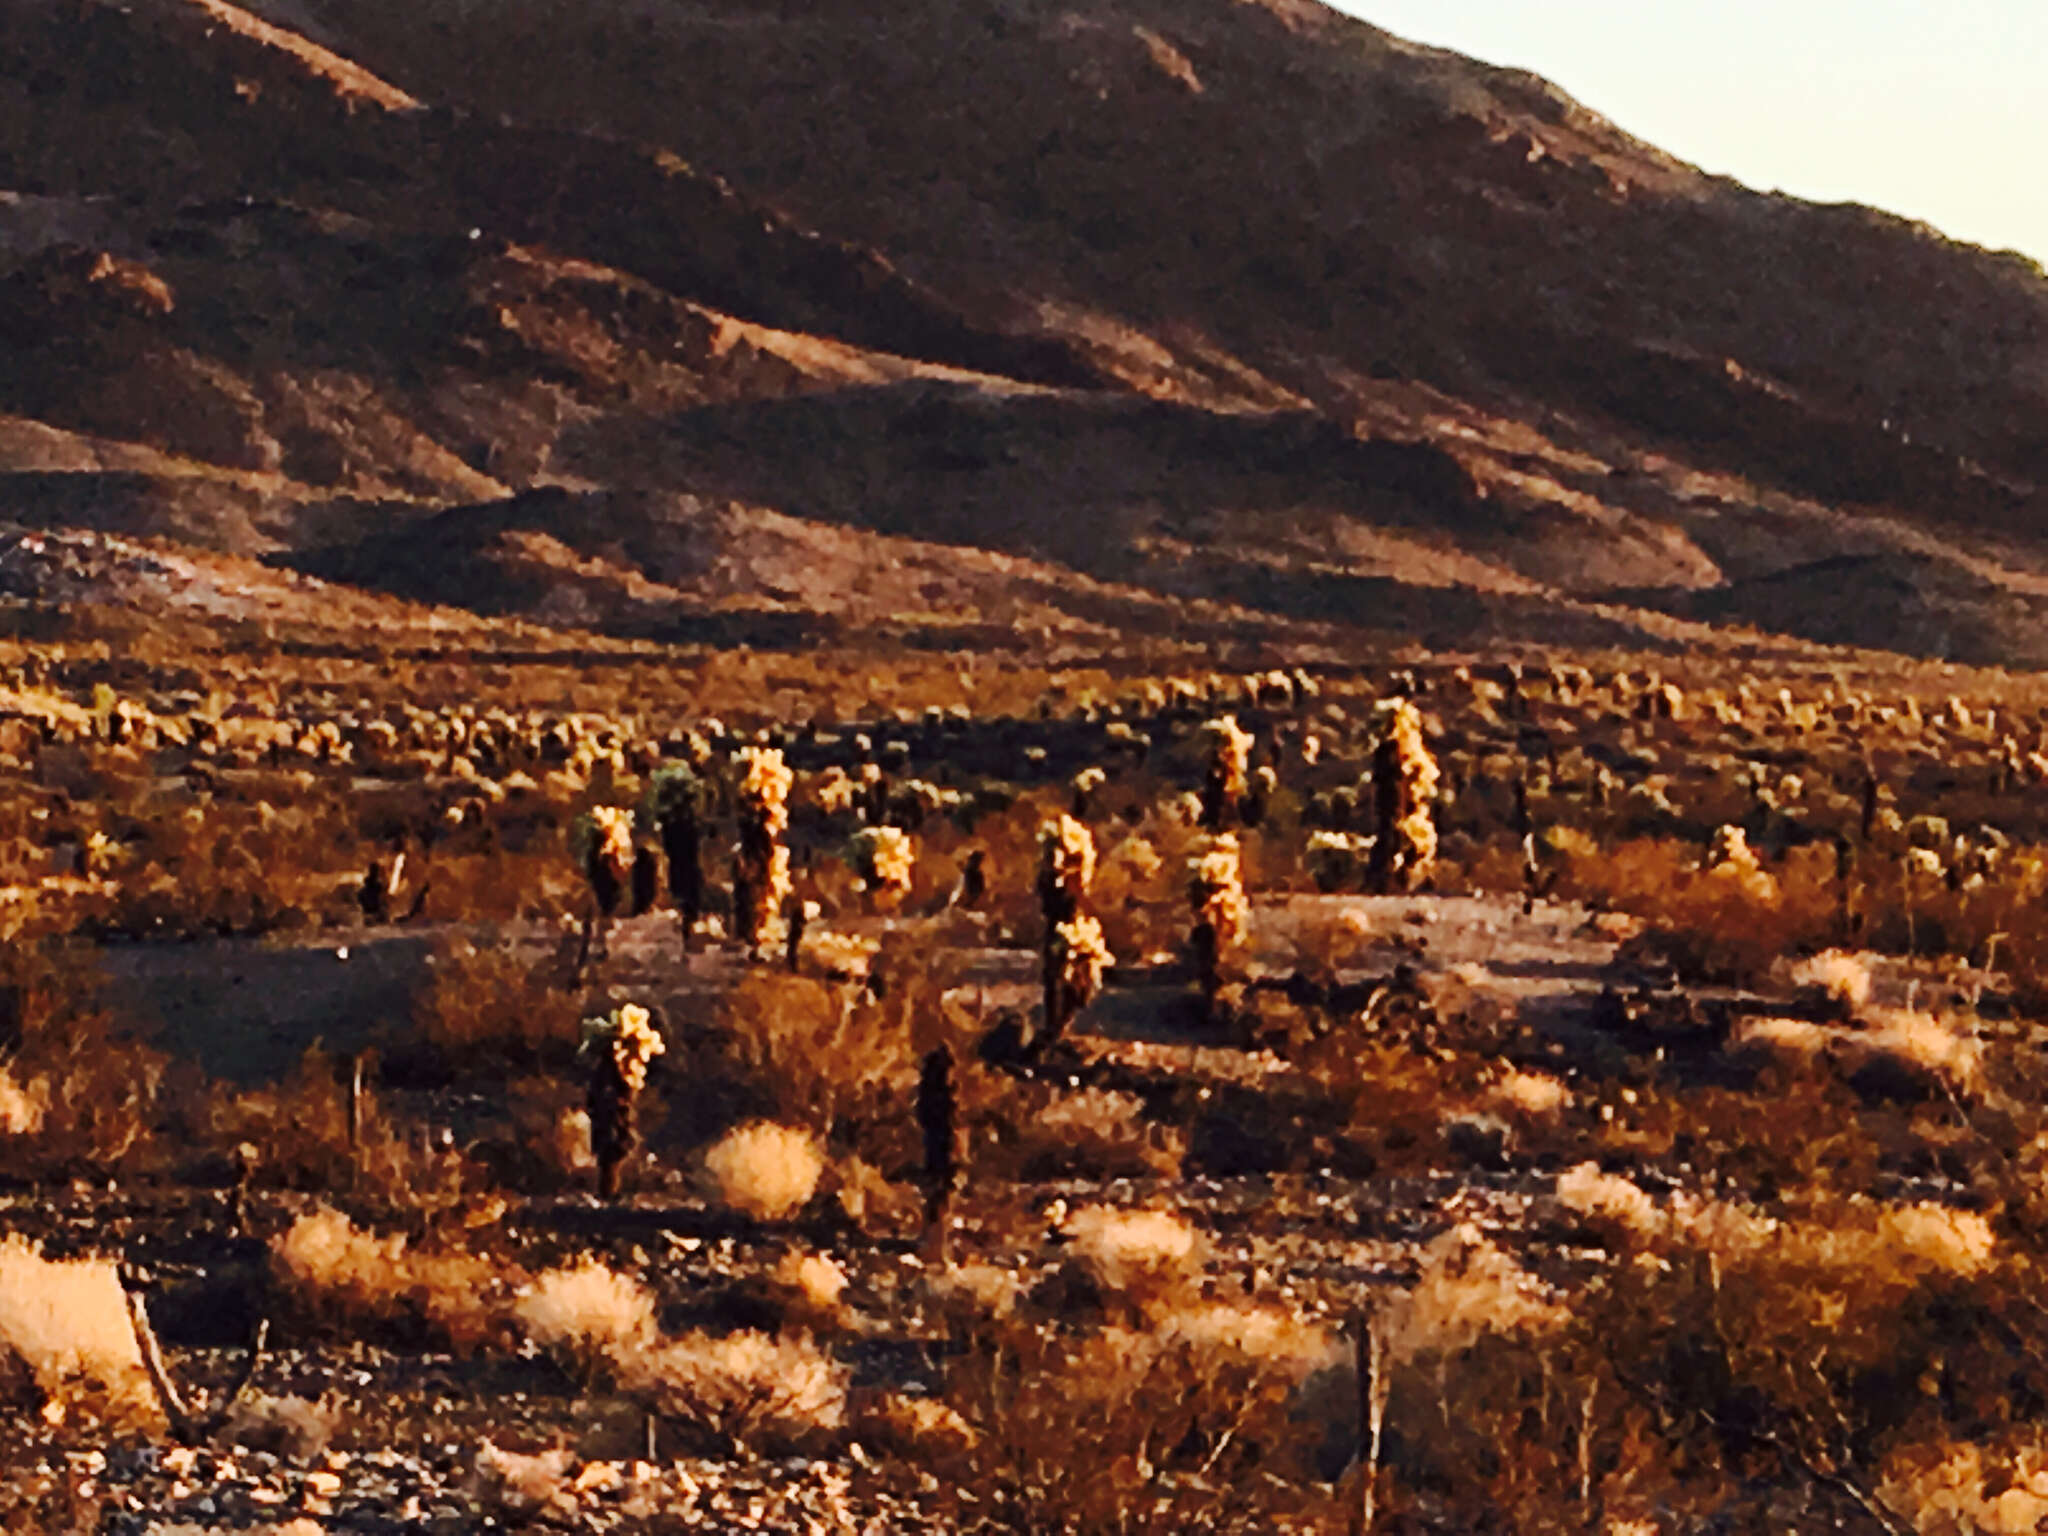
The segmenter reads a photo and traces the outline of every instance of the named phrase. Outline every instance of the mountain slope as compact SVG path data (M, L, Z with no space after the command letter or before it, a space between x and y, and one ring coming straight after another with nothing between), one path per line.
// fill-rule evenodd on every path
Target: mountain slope
M704 548L806 549L833 571L945 545L1004 553L936 604L1092 626L1195 598L1284 626L1427 627L1432 643L1552 638L1563 621L1624 641L1730 621L1825 641L2047 665L2048 285L2033 268L1866 210L1809 206L1712 179L1628 137L1539 80L1408 44L1303 0L823 0L763 5L750 0L246 0L0 0L0 419L0 519L170 536L419 594L649 634L740 597L663 578L634 539L604 541L596 521L647 506L743 509L656 519ZM755 591L781 618L860 619L822 583L786 598ZM1084 609L1038 606L1055 570L1098 584ZM913 628L921 587L877 579ZM1006 568L1024 595L995 600Z

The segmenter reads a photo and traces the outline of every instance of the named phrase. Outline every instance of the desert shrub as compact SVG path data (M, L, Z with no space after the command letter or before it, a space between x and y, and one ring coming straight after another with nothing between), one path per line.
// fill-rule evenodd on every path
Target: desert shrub
M1328 1103L1353 1155L1385 1168L1431 1163L1441 1157L1448 1132L1461 1119L1498 1113L1500 1071L1494 1059L1469 1051L1420 1049L1411 1032L1417 1022L1391 1007L1373 1021L1349 1020L1323 1033L1287 1042L1286 1056Z
M47 1115L50 1087L46 1080L38 1078L22 1084L0 1069L0 1135L22 1138L32 1137L42 1129Z
M103 921L113 931L140 937L175 937L208 934L255 934L308 927L349 910L349 893L369 858L359 843L345 799L311 794L299 783L282 779L272 790L278 799L223 800L143 819Z
M781 1314L785 1327L796 1327L808 1332L825 1332L844 1323L843 1296L849 1282L846 1273L829 1255L793 1250L783 1255L769 1272L764 1285L768 1300Z
M1571 1092L1561 1081L1546 1074L1510 1069L1486 1091L1490 1107L1530 1124L1549 1123L1571 1104Z
M559 1446L533 1455L503 1448L487 1439L479 1445L474 1456L467 1491L481 1509L516 1525L539 1521L556 1522L575 1518L580 1506L579 1491L571 1476L572 1454Z
M125 1295L114 1263L101 1259L48 1260L22 1236L0 1238L0 1359L20 1361L41 1398L44 1418L54 1423L77 1411L92 1417L128 1420L152 1418L156 1404L127 1310Z
M957 1499L954 1517L1049 1532L1280 1528L1285 1522L1331 1516L1326 1494L1314 1489L1297 1456L1302 1434L1288 1407L1307 1367L1291 1321L1264 1326L1245 1309L1219 1305L1164 1314L1154 1326L1076 1330L1039 1327L1023 1320L999 1326L957 1358L949 1373L945 1402L952 1411L938 1436L907 1436L909 1454L927 1456L950 1473L938 1497Z
M773 1336L751 1329L720 1336L696 1332L669 1339L619 1365L622 1385L647 1397L656 1410L699 1434L721 1451L791 1450L815 1445L844 1425L848 1372L806 1336Z
M432 979L416 1000L413 1021L416 1036L449 1064L469 1073L485 1063L521 1068L564 1065L577 1048L579 1015L574 998L549 984L538 966L507 943L483 944L461 937L444 942L429 959Z
M492 821L484 846L437 844L431 854L422 858L415 877L427 887L422 915L434 920L482 923L551 922L578 909L584 885L557 854L552 838L531 837L514 846L511 832Z
M952 1339L963 1340L988 1336L992 1328L1011 1322L1026 1291L1025 1279L1017 1273L994 1264L969 1262L949 1265L926 1275L926 1302Z
M478 1254L413 1249L404 1235L378 1236L357 1227L341 1212L322 1205L300 1217L272 1243L272 1266L283 1289L315 1321L352 1325L371 1319L422 1331L466 1350L500 1337L517 1274Z
M426 1124L398 1117L375 1092L375 1060L366 1058L355 1144L351 1145L349 1129L349 1065L315 1046L307 1050L289 1077L277 1085L239 1089L217 1084L196 1109L197 1130L205 1142L248 1159L254 1183L312 1193L345 1194L379 1212L432 1219L469 1206L487 1183L485 1170L463 1151L438 1138Z
M311 1191L324 1190L346 1180L349 1163L347 1089L341 1078L346 1066L316 1045L303 1054L290 1076L275 1085L241 1089L219 1084L196 1116L203 1138L221 1148L245 1147L254 1162L253 1176L263 1184Z
M295 1396L275 1396L256 1390L239 1397L221 1428L221 1438L229 1444L299 1462L307 1462L320 1455L341 1426L344 1412L332 1398L313 1400Z
M1900 1445L1884 1456L1875 1490L1878 1501L1909 1529L1927 1536L1977 1536L1981 1533L2027 1533L2037 1531L2048 1516L2048 1449L2037 1426L2011 1428L1981 1441L1940 1438Z
M724 1002L719 1037L724 1055L744 1077L762 1111L825 1136L843 1127L843 1139L857 1143L861 1128L898 1116L917 1078L910 1034L899 1012L862 989L762 970L745 977Z
M1992 1216L1926 1201L1882 1201L1816 1184L1787 1190L1776 1215L1738 1201L1677 1194L1661 1201L1633 1182L1584 1164L1558 1180L1558 1198L1599 1232L1614 1257L1570 1297L1570 1312L1548 1330L1544 1360L1494 1358L1482 1384L1495 1403L1530 1402L1535 1378L1562 1380L1571 1402L1544 1409L1577 1421L1578 1455L1546 1471L1553 1503L1573 1480L1604 1499L1699 1511L1759 1489L1797 1487L1821 1503L1931 1530L1997 1528L1969 1522L1997 1517L2004 1486L1993 1459L2022 1455L2024 1441L1988 1437L1984 1426L2010 1422L2011 1393L2036 1402L2042 1383L2038 1364L2010 1354L2012 1318L2037 1310L2028 1295L2036 1276ZM1455 1477L1541 1461L1542 1446L1496 1415L1484 1423L1502 1442L1491 1451L1459 1440L1472 1408L1454 1370L1427 1457L1408 1456L1403 1476ZM1397 1394L1392 1416L1431 1417L1427 1397L1403 1403Z
M844 1216L864 1231L902 1234L921 1221L923 1196L913 1184L892 1182L877 1166L856 1155L842 1158L830 1170L830 1186L833 1199Z
M1866 945L1887 951L1955 955L2009 972L2018 1003L2032 1010L2048 997L2048 849L2027 843L2007 850L1986 872L1964 876L1960 868L1948 879L1911 878L1900 866L1859 867L1856 902Z
M860 1406L852 1426L857 1440L865 1447L871 1447L892 1456L919 1464L953 1470L965 1454L975 1448L979 1439L973 1428L953 1407L939 1399L888 1392Z
M1824 946L1839 929L1840 897L1834 886L1832 854L1818 849L1798 850L1777 870L1767 870L1750 856L1703 864L1695 847L1667 840L1634 840L1611 849L1565 853L1557 889L1560 895L1628 912L1654 925L1644 942L1693 979L1750 982L1766 974L1780 955Z
M1877 1188L1886 1153L1885 1113L1869 1105L1836 1074L1773 1068L1759 1075L1752 1091L1650 1080L1633 1086L1587 1084L1581 1098L1593 1115L1584 1151L1606 1167L1655 1167L1665 1174L1775 1198L1782 1191L1812 1188L1863 1194ZM1759 1094L1769 1103L1770 1113L1759 1113Z
M125 1032L101 1000L101 978L83 952L52 940L12 942L0 950L0 1003L18 1029L18 1045L0 1061L0 1135L5 1137L8 1174L15 1176L94 1172L102 1175L140 1165L155 1155L168 1059Z
M1161 1306L1182 1291L1202 1270L1202 1247L1198 1231L1182 1219L1164 1210L1127 1211L1105 1206L1090 1206L1071 1214L1065 1226L1074 1259L1084 1267L1105 1295L1141 1310Z
M1187 827L1148 817L1144 823L1119 836L1105 838L1093 892L1093 910L1102 926L1108 947L1115 953L1136 959L1173 952L1181 939L1180 886L1194 836Z
M1187 1135L1181 1128L1150 1117L1137 1096L1099 1088L1063 1091L1052 1084L980 1079L996 1090L993 1094L968 1093L972 1120L983 1123L985 1134L976 1138L975 1170L980 1176L1038 1181L1068 1178L1169 1178L1177 1176L1187 1149Z
M705 1153L704 1164L720 1202L757 1220L779 1220L793 1215L810 1202L824 1170L824 1160L815 1138L801 1129L764 1122L754 1122L731 1130Z
M1843 1010L1853 1010L1866 1004L1870 999L1871 977L1868 963L1859 956L1837 949L1829 949L1799 961L1790 967L1788 977L1795 987L1815 991Z
M1564 1302L1475 1227L1458 1226L1437 1237L1425 1250L1418 1282L1390 1308L1383 1327L1397 1363L1463 1354L1489 1333L1538 1337L1562 1328L1570 1316Z
M592 1379L606 1379L725 1452L799 1447L839 1428L845 1419L846 1371L808 1338L742 1331L721 1337L702 1333L666 1337L658 1329L653 1295L641 1283L592 1259L571 1268L546 1272L522 1290L513 1312L529 1338L564 1355ZM798 1270L799 1280L814 1289L831 1289L825 1274Z
M507 1088L508 1121L500 1137L483 1139L473 1150L498 1185L538 1192L552 1192L588 1179L597 1168L584 1084L551 1075L513 1078Z
M1830 1071L1856 1086L1887 1094L1946 1094L1973 1098L1983 1094L1987 1086L1984 1048L1968 1021L1910 1009L1866 1006L1848 1026L1772 1017L1745 1018L1730 1038L1733 1050L1767 1055L1791 1071Z
M655 1298L638 1280L617 1272L595 1259L586 1259L571 1268L546 1271L521 1289L512 1313L528 1337L578 1363L588 1372L648 1349L658 1337Z

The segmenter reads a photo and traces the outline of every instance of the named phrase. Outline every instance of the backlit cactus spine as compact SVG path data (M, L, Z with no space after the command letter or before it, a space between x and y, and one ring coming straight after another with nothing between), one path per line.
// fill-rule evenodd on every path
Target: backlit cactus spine
M907 832L892 826L861 828L851 842L852 863L866 891L877 906L885 910L892 909L911 893L916 864L915 845Z
M1240 807L1249 786L1249 760L1254 738L1239 727L1234 716L1226 715L1207 722L1202 729L1209 744L1209 756L1202 797L1202 824L1213 831L1220 831L1239 820Z
M593 1154L598 1165L599 1196L609 1200L618 1194L621 1170L638 1146L637 1106L653 1058L664 1053L665 1044L644 1007L626 1003L605 1016L588 1019L584 1025L583 1050L594 1058L587 1096Z
M734 904L739 937L751 956L772 959L782 942L782 908L792 892L788 850L782 839L789 822L787 799L793 778L779 750L749 746L739 754L742 771L735 792L739 839L735 859Z
M1228 987L1240 973L1249 936L1250 906L1243 886L1240 844L1235 834L1221 834L1208 839L1189 863L1188 898L1194 921L1190 939L1191 954L1204 1007L1214 1016Z
M1082 910L1093 881L1097 857L1094 837L1087 827L1069 815L1062 815L1041 827L1037 889L1044 926L1041 953L1045 1028L1041 1043L1048 1044L1060 1038L1075 1016L1097 994L1110 958L1098 924Z
M1420 712L1408 699L1398 699L1385 708L1386 722L1373 758L1373 782L1378 824L1371 869L1373 889L1382 892L1413 892L1426 886L1433 876L1437 847L1433 810L1439 779L1439 768L1425 741Z

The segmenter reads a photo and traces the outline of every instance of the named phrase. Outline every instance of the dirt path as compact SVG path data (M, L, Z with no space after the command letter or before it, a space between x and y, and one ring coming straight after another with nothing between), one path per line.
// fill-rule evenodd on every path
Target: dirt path
M437 949L468 931L452 924L423 927L326 931L316 936L110 945L100 952L113 1008L144 1023L163 1049L244 1085L282 1079L315 1042L338 1054L374 1045L410 1028ZM1285 895L1261 901L1255 910L1254 963L1268 974L1283 974L1304 963L1319 934L1336 933L1339 979L1358 982L1407 965L1423 976L1452 976L1547 1036L1582 1032L1603 986L1617 977L1616 943L1593 932L1584 909L1545 904L1526 915L1512 898ZM672 914L658 913L618 922L588 980L590 999L655 999L678 1021L700 1016L737 980L744 963L729 947L684 953ZM1162 1044L1207 1044L1180 979L1154 972L1125 971L1076 1025L1077 1034ZM970 979L988 1010L1032 1008L1038 996L1037 956L1030 950L992 948L970 952ZM558 930L527 924L504 933L540 967L552 964L563 937ZM887 922L849 925L878 934Z

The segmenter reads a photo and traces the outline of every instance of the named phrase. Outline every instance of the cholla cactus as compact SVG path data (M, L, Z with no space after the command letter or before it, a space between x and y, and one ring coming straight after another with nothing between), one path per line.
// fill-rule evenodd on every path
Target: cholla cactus
M1092 797L1106 784L1107 776L1102 768L1092 765L1078 772L1071 782L1072 796L1072 814L1078 818L1086 817L1090 811Z
M621 896L629 886L634 863L633 812L619 807L596 806L577 822L574 839L579 862L593 890L601 916L608 919L616 912Z
M889 793L889 786L881 766L873 761L860 763L856 809L862 821L879 824L886 816Z
M1939 854L1928 848L1916 846L1905 849L1900 861L1900 875L1907 932L1907 954L1917 954L1917 915L1918 895L1921 887L1931 887L1945 879L1948 873Z
M1249 935L1250 906L1243 886L1240 845L1234 834L1222 834L1208 839L1189 864L1188 900L1195 919L1190 943L1205 1005L1213 1012L1230 976L1238 970Z
M788 852L781 839L788 826L787 796L794 778L778 750L750 747L738 754L743 770L735 790L739 838L735 859L735 916L741 941L756 957L770 958L780 946L783 903L791 893Z
M1087 827L1070 816L1063 815L1041 827L1037 885L1044 925L1041 957L1044 1004L1044 1030L1040 1047L1058 1039L1080 1007L1092 998L1100 982L1100 970L1077 972L1075 967L1087 965L1085 957L1099 952L1106 967L1108 955L1098 926L1081 908L1093 882L1097 859L1094 837ZM1078 992L1072 982L1091 979L1094 985Z
M1909 879L1916 878L1930 882L1943 880L1947 872L1939 855L1931 849L1915 847L1907 849L1902 860L1902 870Z
M829 816L849 816L854 813L862 793L861 787L841 768L835 765L826 769L817 782L814 794L816 805Z
M1240 728L1234 716L1226 715L1207 722L1202 728L1209 745L1209 758L1202 799L1202 824L1212 830L1220 830L1238 819L1240 804L1247 792L1249 760L1254 738Z
M1650 721L1679 721L1685 717L1685 695L1676 685L1659 680L1654 682L1638 701L1637 711L1639 718Z
M1776 894L1775 881L1762 867L1743 830L1738 826L1725 824L1717 828L1710 841L1703 867L1718 878L1732 883L1746 895L1759 900L1771 900Z
M1152 743L1151 734L1140 731L1123 721L1117 720L1105 726L1105 735L1114 750L1127 753L1135 764L1142 766L1147 759Z
M743 769L735 790L741 815L771 840L779 838L788 826L787 798L793 782L793 774L785 765L781 751L759 747L745 747L737 754Z
M1087 1006L1100 992L1113 959L1098 921L1084 912L1056 926L1050 936L1046 980L1047 1042L1058 1039L1081 1009Z
M1038 892L1048 931L1077 915L1094 879L1097 855L1094 838L1088 827L1070 816L1063 815L1041 826Z
M606 1016L586 1019L583 1028L583 1051L595 1057L587 1097L593 1151L599 1167L599 1194L608 1200L617 1194L621 1169L639 1143L636 1122L637 1099L644 1088L652 1059L665 1052L665 1042L654 1028L648 1009L627 1003Z
M1730 824L1718 826L1710 840L1704 866L1711 868L1730 866L1753 866L1756 862L1753 851L1748 846L1745 832L1740 827Z
M910 893L916 862L916 851L911 837L899 827L862 827L851 841L851 860L867 890L879 899L899 901Z
M1271 765L1261 765L1251 773L1249 789L1241 808L1241 819L1246 827L1259 827L1264 821L1269 807L1278 791L1278 774Z
M87 838L81 848L79 858L80 873L89 878L103 878L111 874L120 846L102 830L94 830Z
M703 880L701 850L705 787L700 775L688 765L677 763L658 768L651 777L644 809L656 828L666 860L668 886L678 911L686 948L703 913Z
M1306 847L1305 864L1318 889L1326 893L1334 893L1350 887L1357 879L1365 858L1370 852L1372 840L1341 831L1320 830L1312 833Z
M1373 780L1378 823L1371 868L1372 882L1377 891L1414 891L1426 885L1432 875L1438 845L1432 812L1439 779L1438 766L1424 739L1420 712L1405 698L1385 706L1386 724L1373 756Z

